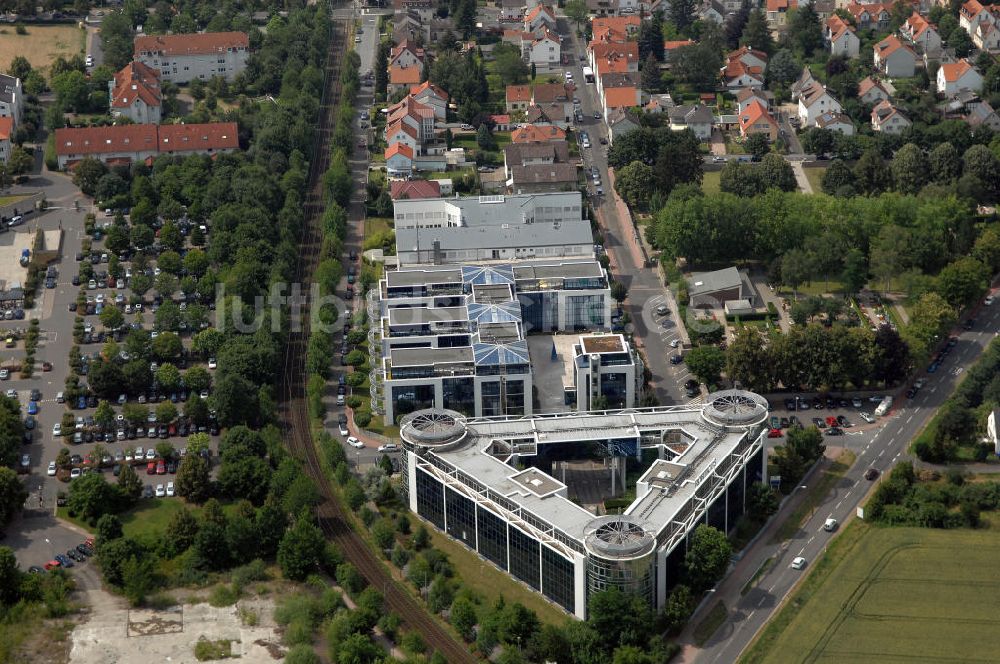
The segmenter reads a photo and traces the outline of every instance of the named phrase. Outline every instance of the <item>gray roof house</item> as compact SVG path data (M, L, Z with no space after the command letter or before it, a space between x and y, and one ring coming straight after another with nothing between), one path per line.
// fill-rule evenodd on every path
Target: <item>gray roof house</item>
M731 267L711 272L693 274L688 280L689 306L704 308L722 308L729 302L746 300L752 308L757 300L756 292L746 272L742 272L735 267Z

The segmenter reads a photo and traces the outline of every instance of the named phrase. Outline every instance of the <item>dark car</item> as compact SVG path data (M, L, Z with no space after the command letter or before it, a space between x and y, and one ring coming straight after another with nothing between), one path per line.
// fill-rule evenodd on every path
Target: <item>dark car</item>
M824 432L828 435L832 436L836 436L843 435L843 430L838 427L830 427Z
M876 479L879 475L879 471L874 468L870 468L865 472L864 477L865 479L871 481Z
M76 409L85 409L87 406L86 397L82 396L80 396L77 401Z
M796 399L785 399L785 406L786 410L792 411L796 411Z
M672 355L670 359L670 363L675 365L679 364L683 362L683 357L679 354L675 354L677 355Z
M74 549L70 549L65 553L68 557L77 562L84 562L87 558Z
M149 485L145 485L143 489L142 496L144 498L154 498L154 491L153 487Z
M85 543L77 545L77 550L87 556L92 556L94 553L94 549Z
M975 325L976 321L977 320L973 318L969 318L963 325L963 329L968 330L972 330Z
M844 415L839 415L837 419L838 426L845 428L850 428L851 424Z
M693 379L689 379L684 383L684 387L689 389L693 388L697 388L699 386L699 382L697 380Z
M827 424L825 420L821 418L815 417L817 418L812 418L812 422L817 428L822 429L826 428Z
M67 568L73 567L74 565L73 561L66 556L62 554L57 554L54 558L59 562L62 567Z

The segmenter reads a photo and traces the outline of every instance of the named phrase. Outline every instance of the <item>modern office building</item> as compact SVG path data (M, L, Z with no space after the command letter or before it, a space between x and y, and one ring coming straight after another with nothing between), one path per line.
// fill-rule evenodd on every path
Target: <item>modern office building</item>
M509 264L411 267L387 272L376 290L369 293L369 316L380 323L372 328L371 345L373 353L382 362L371 371L372 408L390 422L409 412L426 408L446 408L471 416L533 413L532 376L526 336L531 332L547 334L578 331L607 331L610 325L611 301L608 276L600 263L594 260L521 262Z
M589 221L584 219L581 193L571 192L450 198L401 199L394 202L397 256L400 265L431 264L524 260L536 258L593 257L593 236Z
M643 362L621 334L604 334L600 335L582 335L574 346L573 375L573 385L566 388L567 403L574 403L578 411L595 410L600 399L608 407L623 408L635 405L642 384L643 374Z
M404 498L412 511L513 577L578 618L585 619L588 595L614 587L645 597L656 610L663 607L671 589L678 581L692 532L702 523L729 532L746 509L747 488L764 478L767 402L758 395L737 389L710 394L704 404L615 411L469 419L451 410L431 409L411 413L402 419ZM626 456L640 458L642 450L656 450L655 458L636 484L636 500L621 514L598 517L569 499L569 486L546 471L566 459L587 457L599 446L609 458L612 477L624 476Z

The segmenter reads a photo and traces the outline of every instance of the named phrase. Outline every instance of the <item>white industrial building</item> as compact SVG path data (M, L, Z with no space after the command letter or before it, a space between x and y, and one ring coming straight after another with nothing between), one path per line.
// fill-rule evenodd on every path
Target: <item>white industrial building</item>
M678 583L692 532L703 523L728 533L745 511L748 487L764 479L767 401L755 394L736 389L710 395L704 404L613 411L527 416L467 418L454 411L430 409L412 413L402 419L404 499L413 512L577 618L585 619L588 595L615 587L644 597L654 609L662 609L672 587ZM627 457L642 458L642 451L655 451L654 458L636 484L636 498L622 514L598 517L569 499L569 486L546 471L566 459L587 457L596 448L603 449L613 476L624 480Z

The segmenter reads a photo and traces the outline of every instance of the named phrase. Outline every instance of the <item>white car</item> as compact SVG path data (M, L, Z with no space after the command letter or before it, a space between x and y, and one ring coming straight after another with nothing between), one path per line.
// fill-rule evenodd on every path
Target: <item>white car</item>
M862 412L858 415L866 422L871 423L875 422L875 418L871 414L867 412Z
M156 452L154 448L150 448L146 450L145 459L150 462L156 458Z
M137 460L142 460L144 453L144 448L141 446L137 446L134 451L134 458Z
M61 423L55 423L52 429L52 433L53 437L60 437L62 434L62 430Z
M339 431L341 436L345 437L349 435L349 432L346 426L347 425L342 424L340 425L339 426Z
M13 399L17 399L17 394L15 390L13 389L8 389L6 392L6 396L9 398Z
M73 479L77 478L81 476L82 472L80 468L73 468L71 471L70 478Z
M0 380L7 380L9 377L9 370L5 369L0 369Z
M159 498L166 496L165 488L163 484L158 484L155 489L155 496Z
M378 447L378 452L383 453L390 453L398 451L399 447L395 444L389 443L390 444L385 444Z
M174 481L167 482L166 491L166 495L169 497L173 497L175 494Z
M124 457L125 461L132 461L134 457L131 448L127 448L124 453Z
M56 474L56 465L55 461L50 461L49 466L48 464L47 475L50 476L55 476Z
M208 361L208 368L211 370L215 370L217 367L216 359L214 358L209 358Z
M987 305L992 305L994 301L994 298L991 294L984 299L984 304Z
M673 339L669 344L671 348L675 348L679 347L680 343L680 339Z
M794 558L791 564L792 569L800 570L804 569L807 563L806 559L800 556Z
M357 438L353 436L349 436L347 439L348 444L353 447L358 448L364 448L364 443Z
M833 518L828 518L825 522L823 527L825 531L831 532L835 530L838 525L838 521Z

